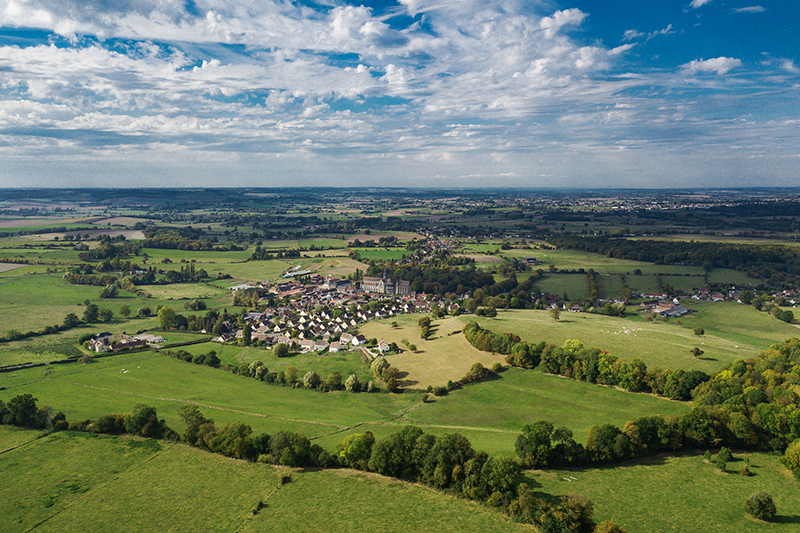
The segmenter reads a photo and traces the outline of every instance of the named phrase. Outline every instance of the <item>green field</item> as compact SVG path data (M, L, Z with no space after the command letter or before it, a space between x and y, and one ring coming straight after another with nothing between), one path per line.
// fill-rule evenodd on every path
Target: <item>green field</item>
M380 247L376 248L354 248L360 260L367 262L371 260L381 261L400 260L404 255L408 255L411 253L403 247L393 247L387 248Z
M52 434L0 456L4 482L0 490L0 530L8 532L36 531L149 532L212 532L343 531L522 531L527 530L488 508L412 484L349 470L304 472L228 459L182 445L129 438L65 432ZM374 507L377 502L391 502L393 512L406 517L401 521L391 521ZM37 433L0 428L0 442L17 439L20 433L30 439ZM290 475L290 481L282 486L279 481L281 476ZM252 513L260 501L264 507L256 514Z
M251 425L255 431L272 433L279 430L293 430L311 437L334 433L364 422L378 422L393 419L420 402L419 395L375 393L352 394L342 391L327 393L270 385L245 377L206 367L184 362L153 352L140 352L97 359L88 365L72 364L41 367L0 374L1 399L5 401L20 394L30 393L39 399L40 405L49 405L64 412L70 420L94 419L106 413L127 412L137 403L145 403L155 406L171 427L182 431L177 409L188 403L197 403L207 415L219 424L241 421Z
M652 412L673 415L683 413L688 406L646 395L634 394L530 371L510 369L495 381L471 385L427 404L421 404L419 393L392 394L382 393L347 393L343 391L324 393L265 384L249 378L180 361L151 351L97 359L88 365L73 364L34 368L0 374L0 399L5 401L19 394L30 393L39 399L40 405L49 405L64 412L70 420L94 419L103 414L128 411L137 403L153 404L171 427L182 430L177 409L188 403L198 404L207 415L221 424L236 421L248 422L258 433L290 429L320 439L320 444L332 448L345 437L341 433L368 426L376 435L388 433L400 425L417 422L433 432L460 431L476 443L476 447L495 453L514 454L514 441L522 425L545 417L571 428L582 441L589 426L605 422L622 424L630 418ZM358 376L365 380L369 375L364 365ZM271 360L263 360L270 369L276 368ZM351 359L343 364L359 364ZM296 364L303 373L308 370Z
M791 474L780 462L778 456L761 453L739 453L733 452L738 460L728 464L728 472L720 472L714 465L705 462L700 454L689 454L677 456L657 456L610 467L552 471L533 471L530 476L535 482L534 490L550 494L571 493L582 493L595 503L595 520L611 519L630 533L657 533L699 531L710 533L773 532L796 532L800 527L800 483L793 480ZM769 492L774 498L778 513L773 523L755 520L744 513L744 501L750 494L763 490ZM737 474L745 457L749 458L754 476L747 477Z
M652 414L661 414L665 416L677 416L688 412L689 404L671 401L649 395L631 393L542 373L537 371L509 368L491 382L469 385L429 404L424 404L403 418L419 425L427 431L429 427L443 430L456 427L473 441L476 447L493 453L510 454L521 426L543 419L572 430L577 441L584 442L591 427L602 423L610 423L622 427L628 420Z
M372 379L368 366L363 362L358 351L343 351L335 353L323 352L296 353L278 359L273 350L255 347L242 347L234 345L210 342L180 348L193 354L206 353L211 350L216 351L223 364L234 365L244 362L249 363L256 361L264 363L271 372L285 371L290 365L297 368L301 377L308 371L315 371L323 380L334 371L339 371L345 379L349 374L355 374L362 380Z
M736 359L754 357L769 345L799 335L797 328L779 321L765 313L756 311L750 307L731 302L690 302L685 303L698 310L695 314L665 323L661 321L646 322L642 317L617 318L583 313L562 312L560 322L554 322L547 311L523 310L501 311L495 319L463 315L458 319L465 324L471 320L477 320L480 325L497 333L513 333L530 342L544 341L559 345L568 339L578 339L588 346L608 351L620 358L629 360L638 356L649 365L675 369L697 369L711 373L719 370ZM705 351L704 355L697 360L689 352L696 345ZM700 325L706 330L703 337L694 336L693 329Z

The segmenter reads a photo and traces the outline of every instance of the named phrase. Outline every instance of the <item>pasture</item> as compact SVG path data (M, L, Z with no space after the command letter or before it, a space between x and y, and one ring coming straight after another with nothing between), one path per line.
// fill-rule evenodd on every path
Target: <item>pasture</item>
M316 372L323 380L334 371L339 371L345 380L350 374L356 374L360 380L371 380L372 376L367 365L362 361L359 351L343 351L336 353L320 352L295 353L280 358L274 355L274 350L257 347L243 347L227 344L210 342L180 348L195 355L205 353L211 350L216 351L223 364L233 365L260 361L272 372L286 371L288 367L293 366L297 368L300 376L310 371Z
M705 462L699 452L675 456L663 455L632 461L611 467L550 471L531 471L528 476L534 481L533 490L551 494L578 493L586 496L595 503L595 520L611 519L630 533L664 533L678 531L703 531L708 533L775 532L796 532L800 526L800 483L793 480L791 474L780 462L778 456L764 453L738 453L734 450L737 461L728 464L727 472L721 472L712 464ZM778 512L773 522L762 522L745 515L744 502L751 493L764 490L773 496ZM744 458L749 458L753 477L741 476L737 471L742 467Z
M419 393L350 393L339 391L328 393L270 385L245 377L181 361L153 352L142 352L97 359L87 365L72 364L33 368L0 374L0 399L5 401L19 394L30 393L39 398L40 405L49 405L64 412L70 420L92 419L107 413L128 411L137 403L153 404L171 427L182 430L177 410L188 403L199 405L204 413L219 424L241 421L251 425L256 432L296 431L317 439L323 446L334 447L349 432L370 429L377 435L385 434L404 424L415 423L434 433L461 431L480 448L492 453L513 454L515 439L523 424L545 418L572 429L581 441L589 427L604 422L622 424L630 418L650 413L677 414L687 411L688 405L657 398L569 380L532 371L509 369L492 381L467 386L423 405ZM325 357L318 358L318 363L345 368L360 365L351 353L342 364ZM368 379L368 369L364 364L357 373L361 379ZM269 370L278 368L276 360L263 359ZM290 359L302 375L310 369ZM204 344L188 348L204 352L212 345ZM312 368L322 376L328 370Z
M695 369L713 373L737 359L754 357L772 343L798 336L797 329L766 314L734 302L694 302L688 304L698 311L694 314L665 322L658 320L649 323L639 316L619 318L583 313L562 312L560 322L555 322L547 311L525 310L500 311L495 319L463 315L457 319L464 324L471 320L477 320L480 326L498 333L512 333L529 342L546 341L560 346L567 339L578 339L587 346L601 349L628 360L639 356L647 365L675 369ZM706 352L696 360L689 352L695 345ZM698 325L706 329L703 337L696 336L693 331Z
M0 530L23 531L35 527L37 531L155 532L170 531L239 532L316 531L323 522L325 531L359 530L392 531L526 531L492 509L413 484L351 470L301 471L228 459L182 445L140 439L65 432L55 433L3 455L0 459L6 479L0 490ZM385 514L376 511L375 502L391 501L393 512L403 516L405 520L387 521ZM4 427L0 429L0 443L18 432ZM280 484L280 476L289 475L289 483ZM37 433L22 432L29 440ZM254 513L260 501L264 507Z

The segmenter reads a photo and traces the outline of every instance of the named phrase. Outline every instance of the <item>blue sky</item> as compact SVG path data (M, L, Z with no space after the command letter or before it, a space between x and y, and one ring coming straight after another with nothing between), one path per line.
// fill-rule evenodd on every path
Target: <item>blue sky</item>
M0 186L196 186L627 187L701 187L800 186L800 100L799 3L782 0L691 0L641 3L628 0L388 0L362 3L336 0L0 0Z

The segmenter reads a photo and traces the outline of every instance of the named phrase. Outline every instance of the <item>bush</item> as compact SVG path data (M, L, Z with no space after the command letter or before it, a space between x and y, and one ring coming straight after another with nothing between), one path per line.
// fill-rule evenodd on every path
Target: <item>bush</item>
M800 438L788 446L784 454L783 459L784 464L792 471L797 471L800 467Z
M745 505L746 512L759 519L764 520L769 520L773 518L777 511L773 500L770 494L764 491L760 491L750 495L747 499Z

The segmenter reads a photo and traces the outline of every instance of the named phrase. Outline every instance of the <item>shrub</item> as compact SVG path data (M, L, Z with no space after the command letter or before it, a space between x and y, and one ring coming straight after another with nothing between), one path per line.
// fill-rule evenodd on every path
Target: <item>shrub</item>
M788 446L784 454L783 459L784 464L791 470L796 471L800 468L800 438Z
M745 508L746 512L761 520L769 520L773 518L777 512L775 504L770 494L764 491L760 491L750 495L745 502Z

